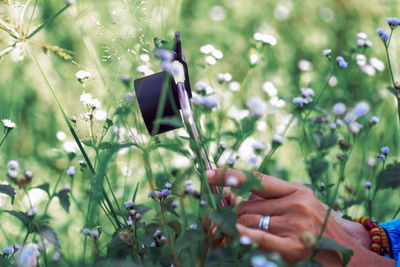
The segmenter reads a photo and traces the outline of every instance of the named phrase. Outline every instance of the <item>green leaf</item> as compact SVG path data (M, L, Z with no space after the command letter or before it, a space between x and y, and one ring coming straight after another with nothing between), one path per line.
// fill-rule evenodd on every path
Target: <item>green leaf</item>
M392 165L394 164L389 165L379 174L378 178L380 181L380 188L395 188L400 187L400 163Z
M163 205L164 210L165 210L170 213L179 218L180 217L178 213L175 211L173 207L167 205Z
M182 229L181 223L177 220L171 220L173 221L168 222L168 226L172 228L175 231L176 235L175 233L175 238L178 238L180 236Z
M67 213L69 213L69 209L70 205L69 195L67 191L65 190L61 190L60 192L59 190L58 196L60 203L60 204Z
M333 133L331 133L331 134L323 136L321 140L320 146L320 150L325 150L330 148L336 145L338 141L337 139L337 135Z
M42 184L36 187L37 188L41 189L47 193L49 195L50 195L49 190L49 183L46 183Z
M0 193L2 193L8 195L11 199L11 201L12 205L14 201L14 197L16 193L15 194L15 189L11 186L10 185L6 185L0 184Z
M0 266L8 267L9 266L13 266L9 260L2 255L0 255Z
M252 134L253 134L256 129L256 123L258 119L258 117L256 116L248 116L241 120L241 138L244 139L248 137Z
M237 236L238 232L236 228L237 219L236 214L231 208L232 207L225 207L223 208L218 210L211 213L210 216L211 219L223 232L231 234Z
M299 262L295 265L292 267L323 267L323 265L317 261L312 259L306 259L304 260L303 260Z
M107 249L107 256L110 257L124 259L130 254L130 251L127 245L128 244L123 243L120 238L120 234L117 230L112 236L112 238L110 242L106 245Z
M58 240L56 233L51 228L46 226L42 226L39 230L38 232L41 236L54 245L59 248L61 247Z
M318 250L332 250L341 252L343 259L343 266L346 266L350 259L353 255L353 250L350 249L344 246L339 244L333 240L329 238L322 236L322 237L319 243Z
M187 230L182 236L177 239L175 244L177 251L180 251L190 246L193 247L198 242L202 241L204 237L204 233L198 230Z
M136 205L135 206L135 210L139 213L143 215L144 214L150 210L151 210L151 208L147 206L140 204Z
M24 223L24 225L28 227L30 220L30 219L26 213L19 211L8 210L4 210L4 212L8 213L19 219L20 221Z

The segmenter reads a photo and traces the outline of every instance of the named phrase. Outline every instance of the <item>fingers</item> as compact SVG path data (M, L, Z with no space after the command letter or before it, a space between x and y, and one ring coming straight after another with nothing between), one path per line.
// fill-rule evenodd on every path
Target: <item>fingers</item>
M224 199L227 204L233 207L235 207L242 201L242 197L238 196L237 196L231 192L228 188L224 188L223 191L224 195Z
M287 240L283 238L269 233L258 229L253 229L245 226L239 223L237 225L238 232L239 230L240 235L244 235L250 237L254 243L255 242L256 242L261 250L268 251L280 252L284 250L287 246Z
M284 181L274 177L262 174L257 175L256 173L254 174L258 176L259 180L260 178L261 186L265 189L261 191L252 190L253 193L261 197L266 198L273 198L285 196L293 192L298 188L294 184ZM214 170L208 170L206 173L208 180L211 185L218 185L239 187L245 182L247 178L245 174L241 171L233 169L218 169Z
M240 215L237 220L238 222L239 223L247 227L255 229L259 229L259 223L262 216L263 215L255 214L242 214L244 215Z
M285 199L264 199L262 200L244 201L238 209L236 214L242 214L246 213L249 214L270 215L281 215L285 210L287 206Z

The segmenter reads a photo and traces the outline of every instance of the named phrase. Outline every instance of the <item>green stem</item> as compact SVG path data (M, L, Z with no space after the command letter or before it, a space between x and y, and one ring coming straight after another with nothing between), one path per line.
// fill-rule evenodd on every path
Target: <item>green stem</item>
M10 131L11 130L7 130L7 131L0 143L0 148L8 135Z
M30 39L31 38L35 35L44 27L51 22L57 17L65 11L70 5L66 5L62 8L55 14L49 18L42 24L40 25L27 36L26 39Z

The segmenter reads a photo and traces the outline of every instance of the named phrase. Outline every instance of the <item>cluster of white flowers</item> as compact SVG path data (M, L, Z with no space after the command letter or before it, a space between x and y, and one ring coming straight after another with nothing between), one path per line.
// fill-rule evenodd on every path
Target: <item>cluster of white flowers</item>
M362 101L357 103L355 107L346 113L346 105L340 102L335 104L332 109L333 112L336 117L344 117L344 121L347 123L349 131L353 134L359 133L363 127L363 125L357 122L359 118L367 114L371 110L369 105L366 101ZM330 129L335 130L337 126L341 126L343 123L341 119L337 118L335 123L330 124ZM377 116L372 116L370 120L372 124L377 124L380 120Z
M12 121L8 119L2 119L3 124L5 129L9 129L10 130L14 128L16 128L16 124Z
M93 109L100 108L101 104L101 103L97 98L93 98L91 94L83 92L80 97L80 100L82 104L86 107L92 108Z
M372 46L372 42L371 41L367 39L367 34L363 32L359 32L357 35L357 45L360 47L370 47Z
M220 83L226 83L231 81L232 79L232 75L229 73L218 73L217 76L217 81Z
M376 72L377 71L382 72L385 68L384 63L378 59L373 57L369 59L369 64L367 57L363 54L358 54L356 57L356 61L360 68L362 72L363 72L369 76L374 76Z
M212 45L211 44L207 44L200 47L200 52L206 55L207 55L205 59L206 64L210 65L214 65L216 64L216 60L222 59L224 55L223 55L222 51L221 51L217 49Z

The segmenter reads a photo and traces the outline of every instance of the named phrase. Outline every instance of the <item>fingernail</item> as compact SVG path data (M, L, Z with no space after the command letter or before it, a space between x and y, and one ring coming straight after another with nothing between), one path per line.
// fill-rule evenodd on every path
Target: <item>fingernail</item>
M207 178L209 179L213 178L215 174L215 170L207 170L206 173Z

